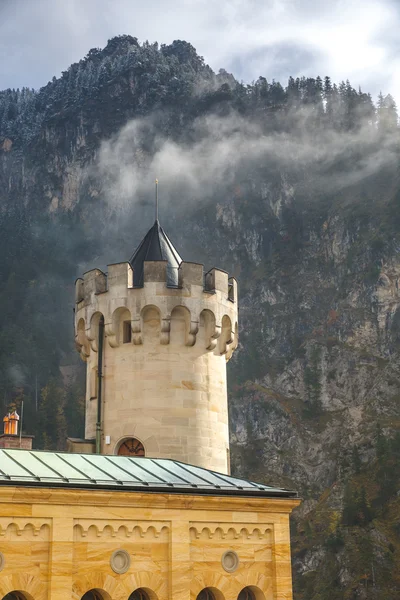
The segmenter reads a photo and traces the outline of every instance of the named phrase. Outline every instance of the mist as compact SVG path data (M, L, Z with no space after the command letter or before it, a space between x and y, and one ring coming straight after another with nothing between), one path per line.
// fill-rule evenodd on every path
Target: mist
M315 109L304 109L300 112L293 110L279 117L278 131L268 131L268 127L250 117L246 118L234 111L227 116L209 115L195 119L190 128L177 140L160 132L157 115L132 120L113 137L102 142L97 159L92 168L102 183L103 197L111 209L123 213L142 200L152 203L155 178L159 180L161 200L167 207L165 211L184 208L189 211L219 195L222 199L230 194L233 187L244 177L258 185L262 178L267 185L269 176L275 177L280 174L287 176L295 187L307 185L316 191L327 190L332 194L368 179L386 168L394 168L398 159L399 141L398 134L382 135L376 123L366 118L360 121L356 130L339 132L327 127L315 128ZM290 123L290 128L285 130L284 123Z

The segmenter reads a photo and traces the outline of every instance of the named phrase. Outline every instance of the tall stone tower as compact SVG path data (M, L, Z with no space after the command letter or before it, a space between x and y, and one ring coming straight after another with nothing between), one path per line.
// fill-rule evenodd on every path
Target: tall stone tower
M88 272L76 282L75 337L78 350L87 364L86 409L85 436L87 440L96 440L96 452L104 454L124 454L173 459L225 473L229 472L229 444L226 365L237 345L238 337L237 283L226 272L214 268L204 275L202 264L183 262L157 219L128 262L109 265L107 274L97 269Z

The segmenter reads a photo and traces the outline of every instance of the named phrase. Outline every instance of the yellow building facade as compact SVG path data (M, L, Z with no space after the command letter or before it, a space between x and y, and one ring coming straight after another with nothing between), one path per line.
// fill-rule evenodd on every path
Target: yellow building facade
M72 462L70 454L17 450L0 450L0 598L8 600L95 600L288 600L292 599L289 527L289 514L298 501L294 494L226 476L217 482L218 475L203 469L194 469L173 461L156 462L150 459L115 457L108 470L121 478L121 468L131 475L131 480L114 482L106 479L104 457L89 455L78 457L89 464ZM140 470L154 473L134 489L125 490L138 475L137 462ZM182 476L193 483L182 483ZM100 475L104 480L93 480ZM84 467L88 475L82 475ZM155 485L155 477L161 480Z

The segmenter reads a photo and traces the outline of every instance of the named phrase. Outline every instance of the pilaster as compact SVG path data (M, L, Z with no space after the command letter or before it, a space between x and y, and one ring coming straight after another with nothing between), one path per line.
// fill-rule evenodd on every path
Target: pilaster
M49 598L52 600L64 600L71 597L73 569L73 519L66 516L64 517L56 517L52 519L52 523L50 549L50 566L49 570L50 576L50 583Z
M175 519L171 521L170 540L170 582L169 597L174 600L190 600L190 582L191 576L190 545L189 521L185 520Z
M274 586L274 600L293 600L292 591L291 558L290 543L289 514L279 514L274 525L274 540L272 557L273 559Z

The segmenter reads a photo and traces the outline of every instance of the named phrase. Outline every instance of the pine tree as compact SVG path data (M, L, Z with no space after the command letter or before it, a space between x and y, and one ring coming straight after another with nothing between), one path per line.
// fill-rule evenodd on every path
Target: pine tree
M397 107L393 98L389 93L385 98L380 91L378 98L377 112L378 124L378 128L382 133L386 133L393 132L397 129L398 125L398 118Z

